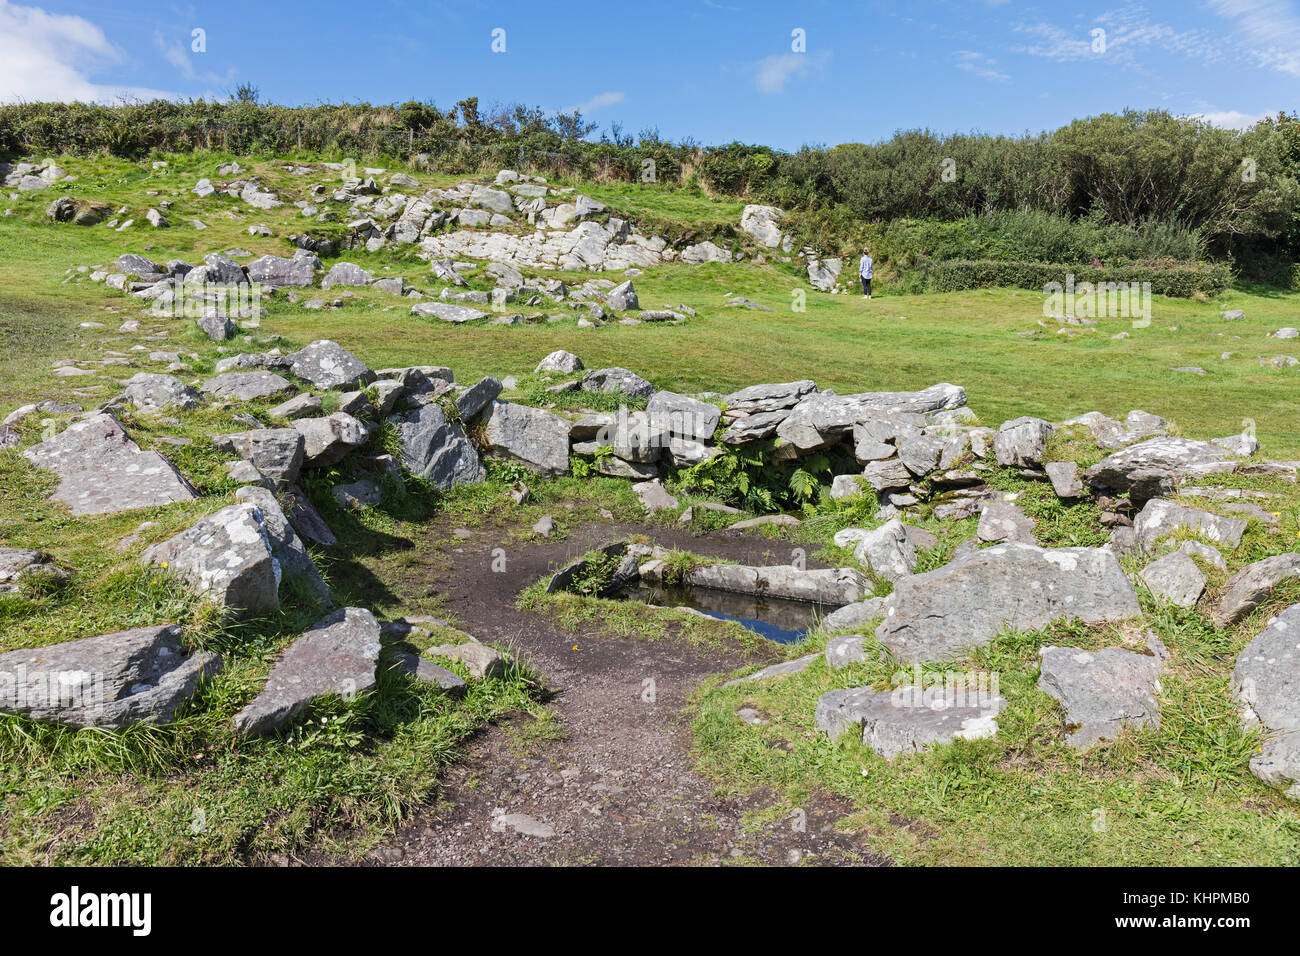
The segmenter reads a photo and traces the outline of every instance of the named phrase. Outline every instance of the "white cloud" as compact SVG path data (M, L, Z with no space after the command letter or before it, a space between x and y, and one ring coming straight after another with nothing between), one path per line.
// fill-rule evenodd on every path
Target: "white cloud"
M1250 114L1233 110L1226 111L1210 111L1191 114L1191 118L1201 120L1209 123L1213 126L1228 129L1244 130L1252 127L1261 120L1276 115L1269 112Z
M1261 65L1289 74L1300 76L1300 17L1292 5L1281 0L1210 0L1209 6L1219 15L1235 21L1239 32L1247 42L1240 45L1242 51Z
M996 69L996 60L974 51L957 51L955 55L957 68L983 78L1000 81L1010 81L1009 75Z
M562 112L571 113L576 111L586 115L606 107L623 102L626 98L624 92L602 92L583 103L568 108Z
M789 53L769 56L750 66L754 70L756 88L762 93L782 93L786 84L792 77L801 76L812 70L821 72L829 58L829 53L822 52L812 55L805 53Z
M1143 6L1134 5L1101 13L1089 24L1066 29L1049 23L1015 24L1014 31L1033 39L1029 43L1015 47L1015 51L1060 62L1075 62L1093 60L1142 69L1152 49L1164 53L1177 53L1211 63L1222 61L1225 52L1222 38L1205 30L1180 30L1152 20Z
M154 43L167 62L178 70L186 80L199 81L210 84L227 84L233 81L237 71L232 67L223 75L196 70L191 56L187 51L185 44L176 40L168 41L161 32L154 32Z
M123 56L109 41L100 28L82 17L49 13L39 7L18 5L0 0L0 102L25 101L59 101L112 102L123 98L136 99L174 98L173 93L134 86L96 83L89 78L92 67L121 63Z

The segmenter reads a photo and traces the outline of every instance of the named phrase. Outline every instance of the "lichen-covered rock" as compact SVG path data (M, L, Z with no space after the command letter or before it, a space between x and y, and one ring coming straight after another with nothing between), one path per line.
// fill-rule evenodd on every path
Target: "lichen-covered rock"
M483 480L485 473L477 453L458 423L448 422L442 409L436 404L428 404L408 413L388 419L396 426L401 444L401 462L410 473L427 480L437 487L445 490L455 486Z
M1219 599L1212 611L1212 618L1217 628L1227 628L1241 621L1270 597L1276 587L1286 580L1300 577L1300 553L1289 552L1260 560L1244 567L1227 580Z
M1077 749L1084 749L1106 739L1115 739L1123 728L1159 727L1159 706L1156 697L1160 689L1159 677L1162 661L1158 653L1141 653L1117 647L1104 648L1098 651L1053 646L1040 649L1041 665L1038 687L1062 703L1064 723L1070 730L1066 743Z
M375 373L348 351L332 341L319 340L286 357L287 366L293 375L310 382L317 387L326 389L358 388L375 380Z
M491 454L521 463L542 475L551 476L567 474L569 469L569 422L547 410L495 400L484 414L483 438Z
M1287 795L1293 799L1300 799L1300 605L1294 605L1279 613L1239 654L1233 674L1234 694L1242 706L1244 722L1249 726L1262 726L1266 736L1261 751L1250 759L1250 768L1257 777L1275 786L1288 786Z
M141 372L129 378L123 397L142 412L151 413L169 408L192 409L198 407L202 396L195 390L176 377L165 374Z

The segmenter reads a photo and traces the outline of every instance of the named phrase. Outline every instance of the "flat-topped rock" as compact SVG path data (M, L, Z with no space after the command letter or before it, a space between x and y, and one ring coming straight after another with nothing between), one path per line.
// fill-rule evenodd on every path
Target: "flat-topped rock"
M197 498L192 487L166 459L156 452L141 450L126 434L117 421L108 414L100 413L72 424L61 433L23 452L24 457L38 467L54 472L61 480L52 498L67 504L74 514L97 514L164 505Z
M1162 665L1161 657L1154 653L1141 653L1111 646L1097 651L1050 646L1040 649L1041 665L1038 687L1062 703L1063 722L1070 731L1066 742L1075 749L1085 749L1103 740L1116 739L1123 728L1159 727L1159 707L1156 696L1160 688L1158 676Z
M1266 558L1246 566L1229 578L1211 614L1215 626L1221 629L1229 627L1241 621L1267 600L1278 585L1287 580L1300 577L1300 553L1291 552Z
M267 371L250 371L246 372L229 372L217 375L203 384L202 389L204 393L218 399L230 399L238 401L248 401L275 396L292 392L296 390L294 385L280 375Z
M1205 588L1207 580L1187 551L1175 550L1144 567L1140 573L1140 578L1154 596L1167 600L1176 606L1184 608L1193 607L1199 600Z
M833 739L850 733L886 759L919 752L934 746L951 743L955 739L979 739L994 736L997 731L997 714L1006 706L1003 698L990 694L936 695L921 687L905 686L892 690L876 691L869 687L830 691L819 698L814 717L815 726Z
M193 696L201 680L218 672L221 662L219 655L209 652L188 653L181 643L182 629L168 623L0 654L0 712L20 715L36 721L61 723L70 726L120 729L140 724L162 724L170 721L182 704Z
M292 428L253 429L252 430L213 437L213 445L220 451L235 454L256 467L259 473L278 485L289 485L296 481L304 461L304 438L301 432Z
M1233 548L1238 546L1248 523L1243 519L1228 518L1163 499L1152 499L1147 502L1134 520L1134 530L1137 544L1144 549L1150 549L1161 539L1180 530L1187 531L1221 545Z
M1077 548L1047 549L1025 544L1007 543L966 554L933 571L900 579L886 602L885 620L876 630L877 639L906 662L941 661L990 641L1005 629L1038 630L1057 620L1076 617L1087 623L1122 620L1140 615L1139 601L1114 554L1101 549Z
M695 568L686 574L686 584L740 593L761 595L838 606L860 601L872 591L870 583L858 570L848 568L811 570L782 565L764 567L724 564L715 564Z
M141 372L134 374L127 384L123 397L143 413L153 413L169 408L192 409L198 407L201 401L201 394L176 377L166 374Z
M319 340L286 357L287 368L296 376L307 381L320 388L333 389L358 388L375 380L375 373L351 353L334 342L327 340Z
M379 624L369 610L349 607L340 609L319 621L292 643L271 670L264 688L234 719L235 730L246 737L265 734L284 728L314 700L325 695L336 695L349 698L372 689L376 682L375 671L381 647Z
M1229 451L1213 443L1169 436L1161 436L1146 440L1117 452L1087 469L1085 479L1092 487L1113 493L1128 493L1136 504L1173 492L1179 479L1208 474L1230 472L1236 468Z

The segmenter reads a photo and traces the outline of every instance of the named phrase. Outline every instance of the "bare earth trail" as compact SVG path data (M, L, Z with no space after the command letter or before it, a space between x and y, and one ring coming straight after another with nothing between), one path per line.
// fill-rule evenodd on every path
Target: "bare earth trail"
M636 532L647 533L660 544L755 564L781 562L792 545L726 532L699 537L683 531L599 524L578 527L564 540L509 548L509 574L489 572L500 536L481 529L439 558L452 560L450 574L443 563L431 585L446 596L464 628L484 641L506 647L542 675L553 693L562 739L527 737L507 723L475 738L443 781L441 801L421 813L360 862L376 865L619 865L709 864L732 860L769 863L880 864L887 862L834 824L853 809L846 800L825 796L805 801L806 826L785 810L763 825L745 830L744 814L773 804L768 794L719 797L712 782L694 771L686 706L690 693L710 675L727 672L747 662L739 651L715 646L696 647L679 638L653 640L567 633L537 614L518 611L514 601L519 590L590 548Z

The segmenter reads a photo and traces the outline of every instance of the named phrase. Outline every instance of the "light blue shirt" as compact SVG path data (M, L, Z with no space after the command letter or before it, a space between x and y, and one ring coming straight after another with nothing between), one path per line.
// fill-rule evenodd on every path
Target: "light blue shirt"
M868 255L863 255L860 260L859 273L861 277L868 279L873 278L873 259Z

